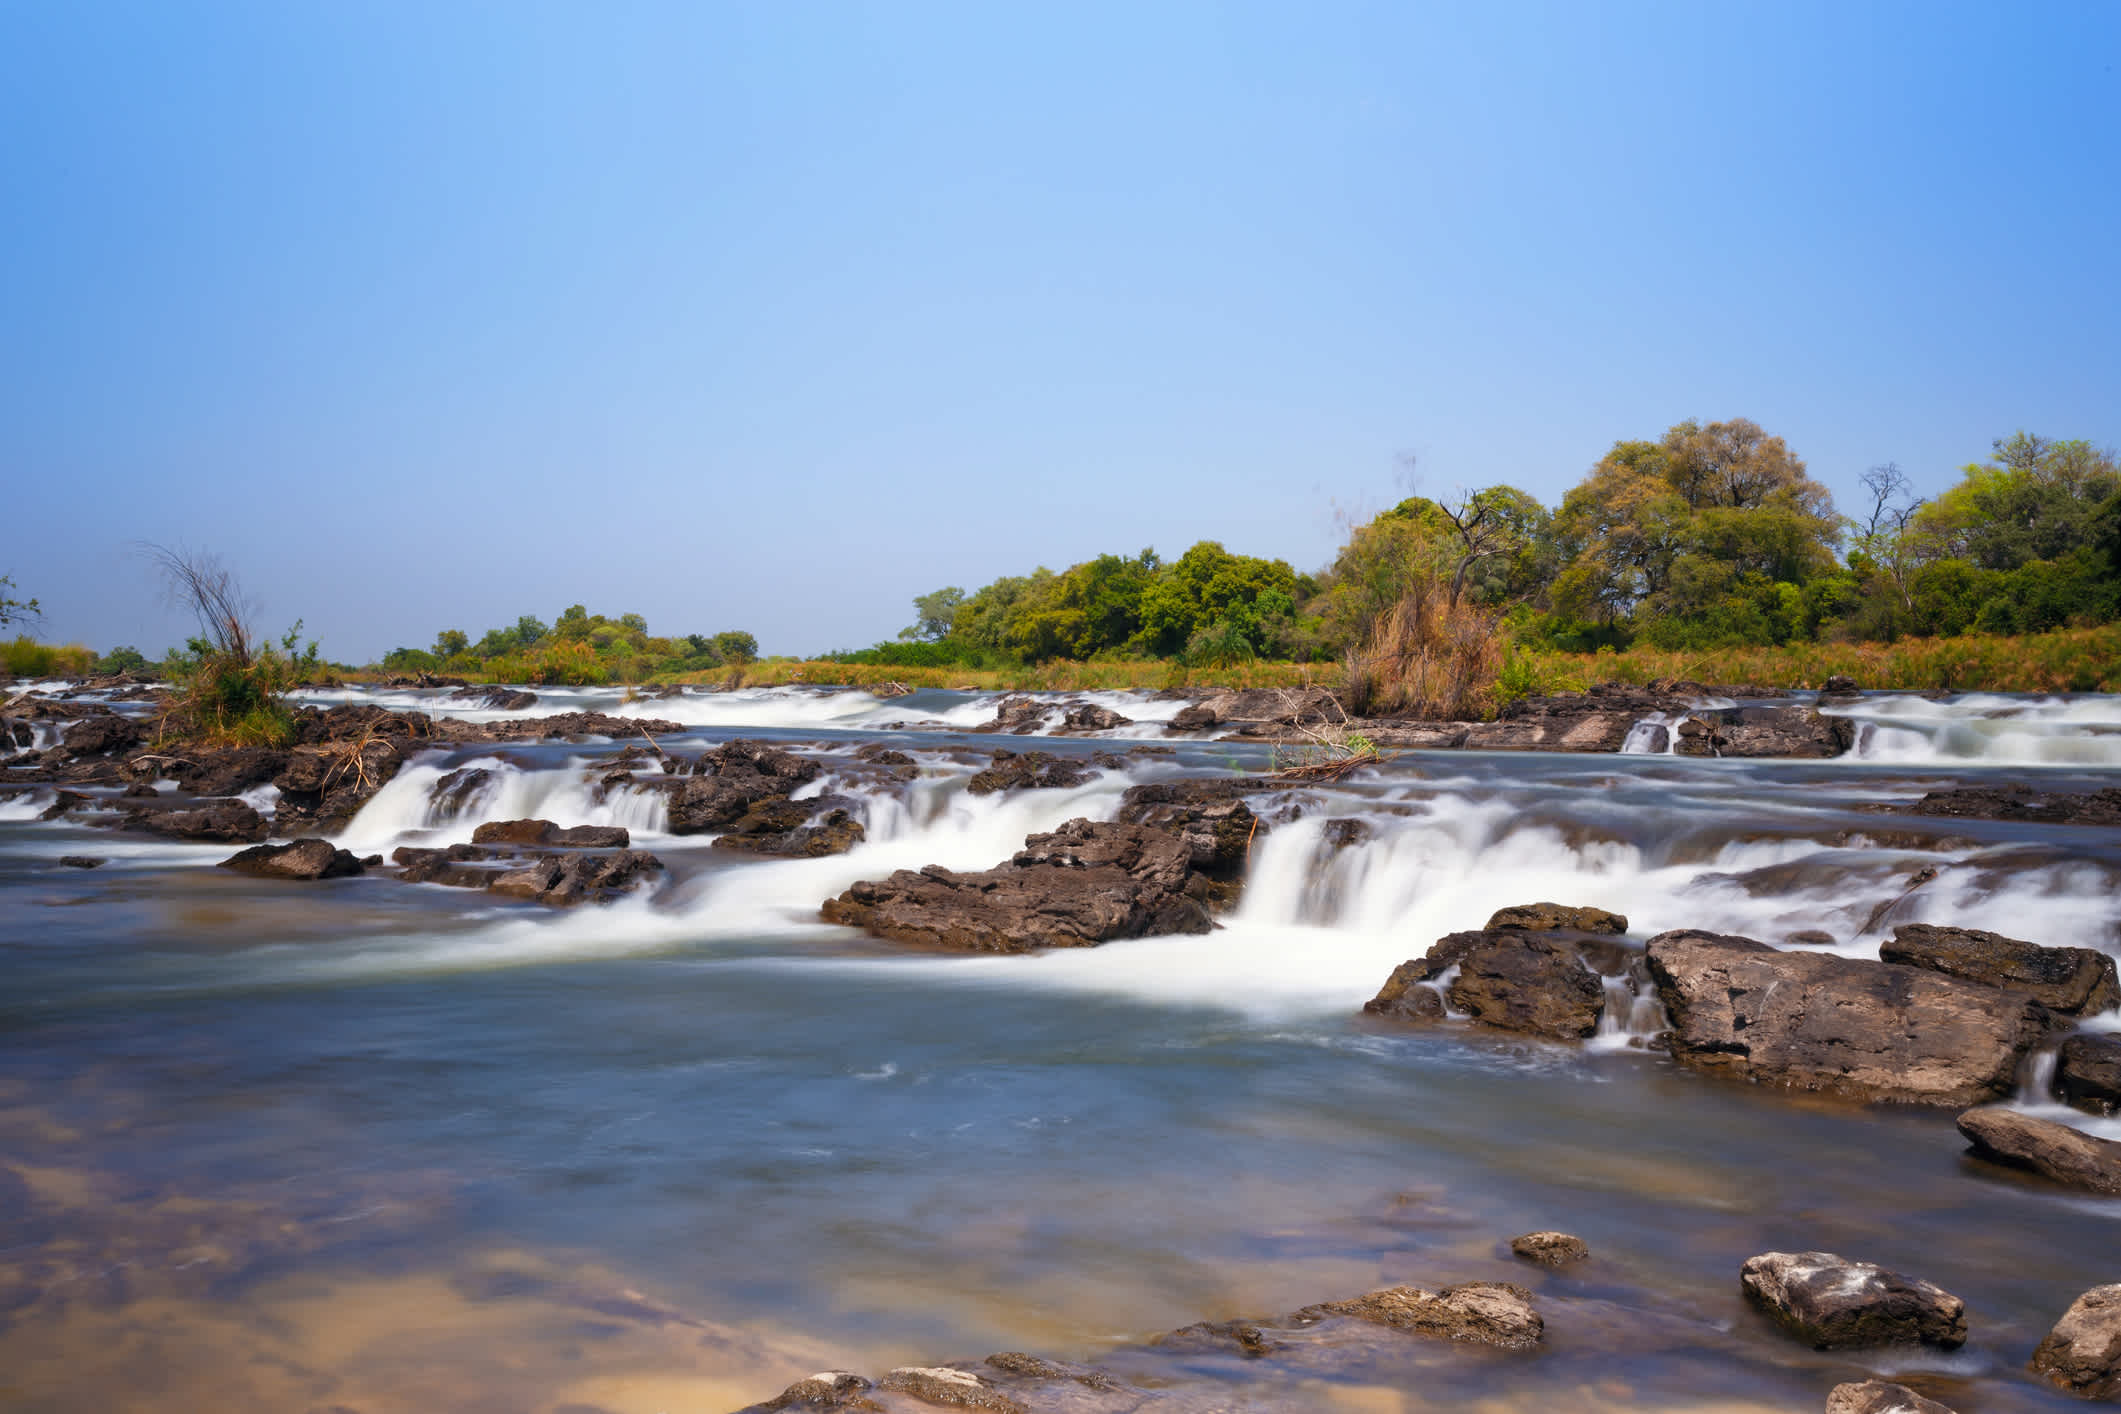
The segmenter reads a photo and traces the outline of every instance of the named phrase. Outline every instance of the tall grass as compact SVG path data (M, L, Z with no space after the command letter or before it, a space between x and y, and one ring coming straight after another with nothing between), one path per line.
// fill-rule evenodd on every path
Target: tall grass
M26 635L18 635L10 641L0 642L0 670L13 677L37 679L82 677L91 672L98 657L94 651L81 644L50 645L39 642Z
M1400 714L1436 720L1461 720L1491 716L1499 703L1497 680L1504 661L1505 645L1498 616L1463 600L1453 600L1437 577L1423 576L1414 580L1396 603L1376 616L1362 644L1348 653L1342 697L1349 711L1357 715Z

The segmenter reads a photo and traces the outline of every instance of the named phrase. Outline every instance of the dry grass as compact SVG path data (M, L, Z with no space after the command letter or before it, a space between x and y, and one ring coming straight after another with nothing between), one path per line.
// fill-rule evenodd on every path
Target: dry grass
M1399 714L1434 720L1464 720L1491 716L1497 704L1497 680L1503 662L1505 643L1497 616L1463 601L1453 602L1438 580L1416 580L1398 602L1375 618L1363 644L1349 653L1344 693L1357 715Z

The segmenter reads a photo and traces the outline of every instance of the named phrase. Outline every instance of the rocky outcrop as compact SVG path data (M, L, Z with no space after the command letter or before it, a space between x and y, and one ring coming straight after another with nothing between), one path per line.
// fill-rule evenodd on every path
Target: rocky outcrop
M2028 996L2053 1011L2073 1016L2097 1013L2121 1005L2121 986L2113 957L2088 948L2046 947L1980 930L1920 924L1897 926L1893 938L1880 946L1880 958L1885 962L1918 967Z
M62 740L67 751L76 756L102 755L131 749L144 739L145 734L140 725L131 718L110 713L85 718L66 730Z
M1167 729L1173 731L1193 732L1212 729L1218 725L1221 719L1214 706L1206 703L1195 703L1181 709L1168 720Z
M1932 791L1911 806L1885 806L1917 815L2095 826L2121 826L2121 788L2108 788L2089 793L2049 792L2022 785L1993 787L1963 787Z
M1063 713L1063 728L1070 731L1085 732L1107 731L1132 724L1133 720L1112 709L1093 703L1082 703L1068 707Z
M1628 927L1628 919L1623 915L1592 907L1575 907L1543 902L1500 909L1491 916L1486 925L1487 930L1513 929L1523 931L1570 931L1609 935L1624 935Z
M713 841L714 847L777 857L812 858L844 853L866 839L865 825L849 809L855 803L843 797L830 796L801 801L775 799L757 802Z
M1131 787L1124 793L1116 818L1121 822L1143 825L1178 835L1187 844L1191 868L1215 881L1228 884L1241 880L1248 866L1251 843L1270 828L1253 812L1246 798L1273 787L1272 783L1233 776L1148 783Z
M1741 1285L1747 1297L1796 1337L1818 1349L1858 1348L1905 1344L1922 1344L1957 1349L1967 1338L1965 1307L1961 1300L1933 1284L1825 1252L1786 1253L1770 1252L1746 1260L1741 1271Z
M728 829L758 802L785 797L818 776L821 768L817 762L756 741L736 740L707 752L691 762L688 774L649 781L668 796L668 829L676 835Z
M500 858L500 851L475 845L457 844L442 848L397 847L390 858L400 869L399 878L405 883L434 883L453 887L484 888L499 875L490 862Z
M2121 1033L2088 1033L2070 1037L2059 1047L2054 1082L2055 1095L2074 1107L2097 1114L2110 1115L2121 1109Z
M630 844L630 832L622 827L589 825L564 828L549 820L526 819L522 820L485 822L474 829L472 843L479 845L539 846L594 849L625 848Z
M1792 705L1746 708L1714 716L1696 715L1679 724L1676 750L1679 755L1730 758L1820 759L1841 756L1853 745L1855 725L1846 718L1824 715L1812 707Z
M1556 1231L1540 1231L1513 1238L1509 1245L1513 1254L1522 1259L1549 1266L1561 1266L1588 1259L1590 1255L1589 1247L1581 1238Z
M2101 1139L2070 1127L1999 1106L1984 1106L1960 1114L1956 1125L1977 1156L2003 1165L2030 1170L2058 1184L2083 1191L2121 1195L2121 1142Z
M883 881L862 881L822 906L824 920L862 928L876 937L919 946L966 951L1021 952L1042 948L1091 946L1106 941L1157 934L1207 932L1211 926L1205 906L1188 893L1191 850L1178 836L1138 825L1100 824L1078 818L1051 833L1029 836L1023 849L1004 865L979 873L960 874L934 864L919 871L899 870Z
M462 687L450 693L447 700L489 710L508 711L526 710L536 705L539 699L535 693L499 685L488 685L476 687Z
M1880 1380L1838 1385L1829 1393L1824 1414L1955 1414L1950 1408L1899 1384Z
M216 800L191 810L135 808L124 816L122 827L128 830L190 841L221 843L254 843L263 841L269 833L269 823L255 808L241 800Z
M2028 998L1919 969L1811 953L1784 952L1750 939L1678 929L1649 940L1646 961L1672 1022L1668 1045L1676 1061L1698 1070L1857 1099L1962 1105L2000 1097L2012 1089L2020 1060L2050 1030L2051 1014Z
M1019 790L1072 788L1090 780L1095 772L1084 764L1042 752L1016 753L1005 749L994 752L987 767L973 776L966 787L973 796Z
M1399 1286L1378 1290L1356 1298L1307 1307L1297 1313L1299 1319L1313 1321L1335 1316L1348 1317L1428 1337L1473 1342L1508 1349L1527 1349L1541 1341L1545 1325L1526 1290L1511 1284L1478 1282L1458 1285L1433 1293L1417 1287Z
M2055 1385L2079 1397L2110 1401L2121 1400L2121 1284L2093 1287L2078 1298L2037 1347L2029 1368Z
M608 854L583 853L540 856L516 868L504 871L487 884L488 891L502 896L528 899L550 906L566 906L627 892L664 868L658 857L642 851L622 850Z
M1372 1014L1423 1020L1441 1019L1447 1008L1490 1027L1556 1039L1579 1039L1595 1033L1604 1007L1604 985L1600 976L1572 943L1545 934L1507 930L1457 932L1437 941L1423 958L1411 960L1397 969L1363 1010Z
M320 838L305 838L283 845L262 844L242 851L221 862L220 867L257 877L303 880L315 880L354 876L363 872L363 862L350 852Z

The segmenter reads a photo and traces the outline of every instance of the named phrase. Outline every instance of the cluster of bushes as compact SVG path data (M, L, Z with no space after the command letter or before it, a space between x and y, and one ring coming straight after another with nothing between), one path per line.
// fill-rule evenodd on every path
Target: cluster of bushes
M432 673L536 684L588 685L642 681L658 676L699 672L756 661L758 642L749 632L735 631L673 638L650 636L645 618L635 613L612 618L590 614L580 603L568 607L550 627L532 615L521 616L514 625L489 630L475 642L459 629L442 630L429 649L399 647L384 656L379 666L384 671L403 674Z

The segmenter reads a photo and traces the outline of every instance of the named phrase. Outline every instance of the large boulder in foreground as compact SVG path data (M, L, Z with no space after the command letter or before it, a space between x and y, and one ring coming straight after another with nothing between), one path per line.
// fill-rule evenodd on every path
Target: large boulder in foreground
M1978 1156L2008 1166L2027 1169L2068 1187L2104 1194L2121 1194L2121 1143L2098 1138L2058 1123L1999 1106L1984 1106L1960 1114L1956 1125Z
M1745 1261L1740 1280L1746 1296L1792 1334L1819 1349L1854 1348L1923 1343L1949 1349L1964 1345L1968 1331L1963 1301L1931 1283L1825 1252L1786 1253L1766 1252Z
M2029 1367L2056 1385L2080 1397L2110 1401L2121 1400L2121 1283L2093 1288L2079 1297L2039 1345Z
M363 872L364 867L360 859L348 851L320 838L304 838L285 845L260 844L221 861L220 867L259 877L304 880L316 880L355 876Z
M1784 952L1752 939L1677 929L1649 940L1646 961L1672 1022L1668 1045L1675 1059L1691 1068L1854 1099L1964 1105L2008 1095L2023 1056L2049 1032L2052 1015L2028 997L1918 969L1812 953Z
M1893 938L1880 946L1881 961L1922 968L2027 995L2055 1012L2075 1016L2099 1013L2121 1004L2121 987L2113 957L2089 948L2043 946L1981 930L1923 924L1896 926Z
M1955 1414L1950 1408L1899 1384L1881 1380L1869 1380L1839 1385L1829 1392L1824 1414Z
M2109 1115L2121 1109L2121 1035L2109 1033L2087 1033L2069 1037L2059 1049L2054 1085L2056 1095L2070 1105L2094 1113Z
M961 874L939 866L897 871L883 881L862 881L821 907L824 920L859 927L882 939L942 949L1017 953L1041 948L1091 946L1110 940L1159 934L1208 932L1211 924L1205 907L1188 893L1190 849L1177 835L1137 825L1096 823L1079 818L1048 834L1034 834L1010 861L989 871Z
M1556 1039L1579 1039L1595 1033L1604 1008L1604 982L1573 945L1541 933L1505 929L1454 933L1436 942L1424 957L1402 964L1363 1010L1372 1014L1433 1021L1444 1015L1444 1006L1494 1028Z

